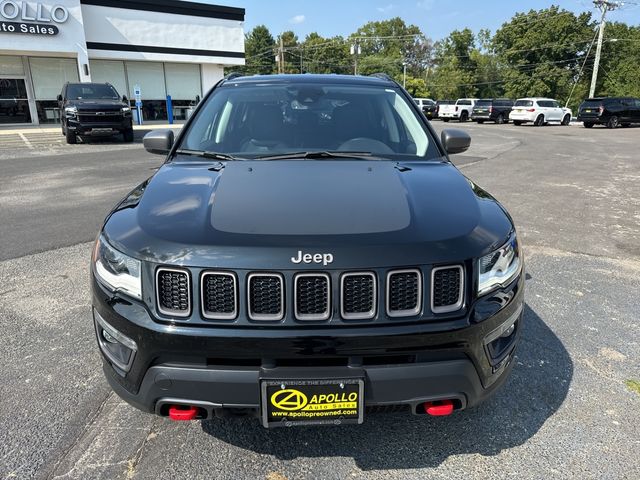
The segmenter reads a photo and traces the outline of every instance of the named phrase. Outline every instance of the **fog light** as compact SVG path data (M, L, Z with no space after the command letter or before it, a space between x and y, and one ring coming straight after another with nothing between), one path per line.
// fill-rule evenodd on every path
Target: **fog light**
M100 348L102 352L111 363L118 373L124 376L130 369L137 350L137 345L134 341L117 330L112 326L94 309L93 311L98 342Z
M501 338L507 338L511 336L515 330L515 328L516 324L515 323L508 327L500 337Z

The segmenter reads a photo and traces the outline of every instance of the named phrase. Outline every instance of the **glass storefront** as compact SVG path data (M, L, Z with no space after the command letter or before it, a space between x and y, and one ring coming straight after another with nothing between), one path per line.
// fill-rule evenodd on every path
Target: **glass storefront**
M61 93L64 83L69 82L78 82L79 78L77 61L73 59L62 58L30 57L29 62L35 95L36 105L38 117L40 123L59 123L59 109L57 100L57 96Z
M0 124L31 123L31 117L28 100L24 67L21 57L15 56L0 56Z

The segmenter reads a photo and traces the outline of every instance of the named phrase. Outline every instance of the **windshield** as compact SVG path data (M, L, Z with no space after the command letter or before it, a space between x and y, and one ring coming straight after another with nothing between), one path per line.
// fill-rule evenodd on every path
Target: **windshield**
M294 152L334 151L368 153L383 158L436 158L440 155L426 128L410 104L398 89L359 85L294 83L281 84L269 83L240 84L223 85L215 90L202 107L181 142L180 149L225 153L244 158L266 157Z
M67 86L67 98L71 100L92 99L105 99L118 100L119 96L115 88L110 85L102 84L76 84Z
M514 106L519 107L528 107L533 106L533 101L529 100L517 100L514 105Z

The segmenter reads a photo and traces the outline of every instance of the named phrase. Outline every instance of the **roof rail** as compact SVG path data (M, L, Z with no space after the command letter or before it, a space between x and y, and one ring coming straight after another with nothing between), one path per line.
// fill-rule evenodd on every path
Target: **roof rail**
M232 72L225 76L224 79L226 81L233 80L233 79L244 76L244 75L238 72Z
M390 76L388 74L381 72L377 72L379 73L374 73L369 75L370 77L374 77L390 81L391 82L396 83L394 79Z

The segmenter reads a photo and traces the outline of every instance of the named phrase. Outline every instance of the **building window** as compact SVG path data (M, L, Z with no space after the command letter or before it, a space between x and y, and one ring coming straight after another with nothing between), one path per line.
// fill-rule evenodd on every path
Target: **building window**
M63 85L67 82L79 82L78 66L75 59L57 58L48 58L30 57L29 62L35 95L37 112L40 123L59 123L59 110L56 98L61 93Z
M90 73L92 82L103 83L109 83L114 86L120 95L130 97L130 93L128 92L125 72L124 61L96 60L90 60Z
M132 94L132 107L134 103L133 93L136 85L140 86L141 94L141 98L143 102L143 119L148 121L159 120L167 120L166 99L166 93L163 64L159 62L125 62L129 89Z
M0 124L27 123L32 123L29 107L24 68L21 56L0 56Z

